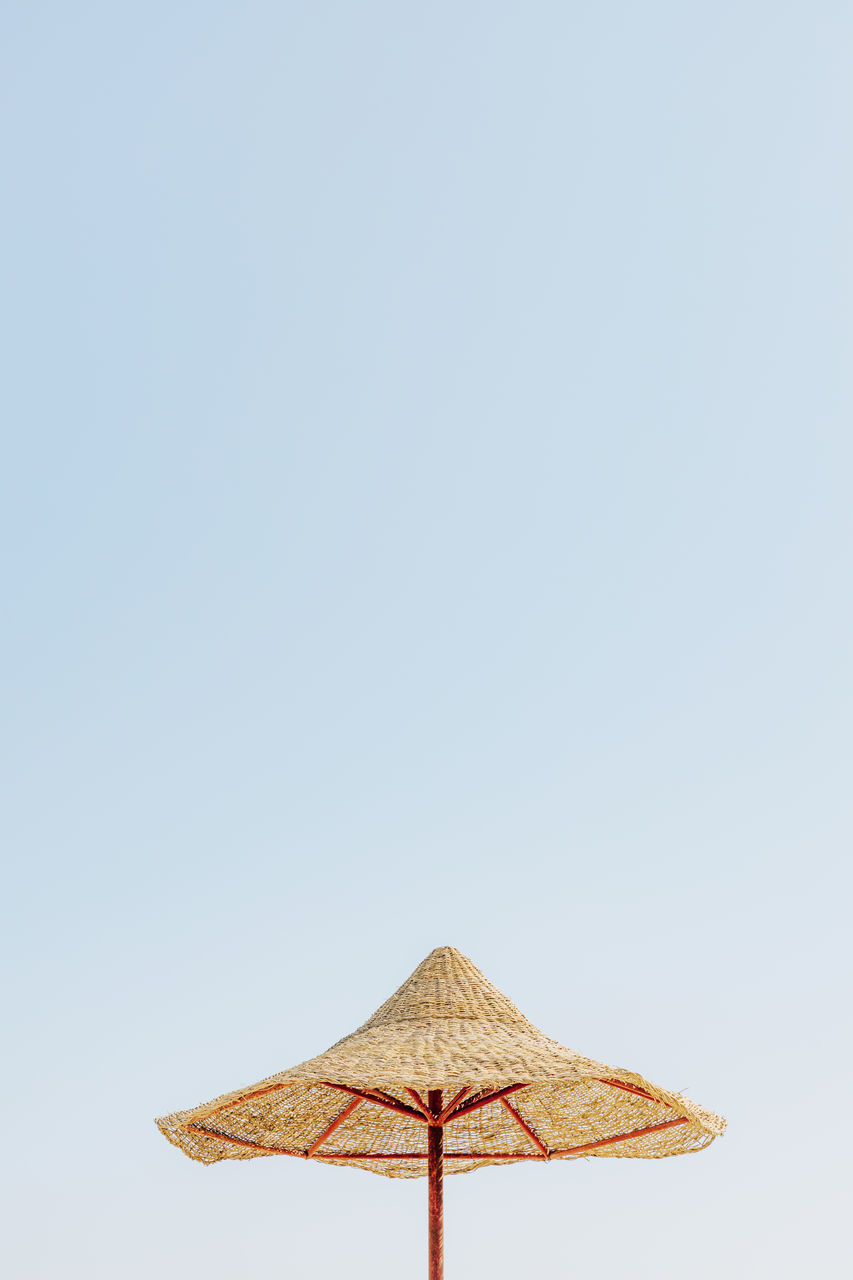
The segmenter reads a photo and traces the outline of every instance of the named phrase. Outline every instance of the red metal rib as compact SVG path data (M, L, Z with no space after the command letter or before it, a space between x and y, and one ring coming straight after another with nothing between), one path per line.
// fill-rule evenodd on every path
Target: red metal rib
M317 1150L326 1140L352 1113L362 1103L362 1099L354 1098L347 1106L327 1127L323 1132L307 1150L306 1155L308 1158L312 1157Z
M481 1152L444 1152L444 1160L535 1160L574 1155L613 1144L629 1141L690 1122L688 1117L682 1116L626 1133L582 1144L566 1149L552 1151L548 1154ZM287 1155L307 1159L307 1152L268 1146L193 1123L183 1126L186 1130L265 1155ZM426 1160L429 1154L425 1152L408 1153L390 1152L348 1152L344 1153L329 1153L313 1157L323 1160ZM359 1100L380 1101L347 1086L333 1086L355 1094ZM352 1104L333 1124L335 1128L357 1104ZM495 1094L475 1101L478 1106L494 1100ZM420 1115L403 1104L399 1107L423 1120ZM525 1086L517 1085L511 1088L520 1088Z
M378 1088L364 1090L368 1100L376 1102L383 1102L390 1107L406 1106L407 1105L386 1091Z
M329 1161L366 1160L406 1160L419 1161L428 1159L428 1153L370 1152L320 1154L317 1159ZM530 1153L454 1152L443 1152L443 1160L544 1160L542 1155Z
M517 1083L486 1094L476 1096L468 1102L464 1102L448 1115L445 1123L447 1123L514 1092L527 1086L526 1083Z
M459 1091L448 1105L444 1109L439 1116L437 1122L440 1125L444 1125L456 1106L470 1091L470 1086L466 1086Z
M524 1120L515 1107L508 1101L506 1097L502 1097L501 1102L504 1107L539 1150L544 1157L549 1158L549 1149L541 1140L530 1125Z
M550 1152L552 1156L564 1156L579 1153L612 1144L629 1141L650 1134L689 1122L688 1118L683 1116L627 1133L579 1145L568 1149Z
M689 1122L687 1117L679 1117L656 1125L565 1149L550 1152L551 1157L575 1155L612 1144L628 1141ZM305 1152L266 1146L192 1124L185 1127L206 1137L210 1137L263 1154L276 1155L280 1154L306 1158ZM428 1160L428 1152L405 1153L395 1152L332 1152L313 1157L328 1161L381 1160ZM471 1152L444 1152L443 1160L542 1160L550 1157L546 1155L527 1153Z
M564 1156L577 1154L612 1144L628 1141L689 1122L688 1117L679 1117L661 1123L626 1133L561 1150L550 1151L550 1156ZM444 1151L444 1160L536 1160L548 1159L548 1155L527 1153L470 1152L450 1152ZM381 1153L363 1152L331 1157L337 1159L351 1159L420 1160L427 1159L427 1153Z
M218 1131L206 1128L197 1124L191 1123L184 1127L190 1131L228 1143L255 1151L260 1154L267 1154L274 1155L281 1154L306 1158L305 1152L267 1146Z
M359 1089L346 1085L326 1081L327 1087L339 1090L354 1096L417 1119L425 1123L425 1116L414 1108L388 1095L383 1094L377 1091Z
M598 1082L600 1082L610 1086L636 1095L668 1107L670 1104L655 1098L645 1090L633 1084L620 1081L614 1079L598 1078Z
M211 1109L206 1109L205 1114L205 1118L217 1114L229 1108L237 1106L244 1102L267 1095L268 1094L288 1087L293 1082L289 1082L275 1084L253 1091L248 1092L243 1094L238 1097Z
M435 1118L427 1105L417 1091L407 1086L405 1090L414 1101L425 1119L431 1124Z

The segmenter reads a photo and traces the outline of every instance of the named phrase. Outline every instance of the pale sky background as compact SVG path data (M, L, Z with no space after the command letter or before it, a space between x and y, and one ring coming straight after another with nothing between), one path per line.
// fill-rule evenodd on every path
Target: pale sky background
M547 1033L588 1055L637 1070L729 1117L729 1134L701 1155L666 1161L594 1160L490 1170L447 1180L447 1276L838 1277L849 1274L851 605L853 9L831 0L613 3L89 2L5 5L0 30L4 452L2 469L5 1100L0 1263L13 1280L421 1278L426 1268L426 1186L285 1159L198 1166L164 1142L152 1119L297 1063L356 1027L437 944L459 946Z

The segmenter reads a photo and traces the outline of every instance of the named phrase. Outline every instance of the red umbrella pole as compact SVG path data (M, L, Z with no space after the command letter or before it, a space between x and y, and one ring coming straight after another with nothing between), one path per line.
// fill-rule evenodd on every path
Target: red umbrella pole
M443 1127L439 1125L428 1125L428 1280L443 1280ZM430 1090L428 1094L428 1107L433 1116L439 1116L442 1109L442 1090Z

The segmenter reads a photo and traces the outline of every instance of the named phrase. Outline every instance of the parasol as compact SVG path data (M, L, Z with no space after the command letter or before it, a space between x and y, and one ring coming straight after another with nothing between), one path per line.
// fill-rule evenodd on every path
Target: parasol
M318 1056L258 1083L156 1121L164 1135L189 1156L204 1163L262 1156L285 1155L356 1167L393 1177L429 1176L429 1280L441 1280L443 1273L443 1176L494 1164L575 1159L581 1156L659 1158L701 1150L725 1130L725 1120L679 1094L658 1087L638 1074L584 1057L545 1036L457 949L444 946L433 951L366 1023Z

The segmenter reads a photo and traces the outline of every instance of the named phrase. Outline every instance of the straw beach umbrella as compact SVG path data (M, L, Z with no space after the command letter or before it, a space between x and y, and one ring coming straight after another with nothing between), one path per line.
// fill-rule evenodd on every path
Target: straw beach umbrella
M353 1166L392 1177L428 1177L429 1280L441 1280L443 1273L443 1172L463 1172L491 1164L574 1159L581 1156L658 1158L701 1150L723 1132L726 1121L676 1093L657 1087L634 1072L601 1064L566 1048L541 1033L459 950L446 946L433 951L367 1022L320 1055L258 1083L156 1121L166 1138L200 1162L283 1155Z

